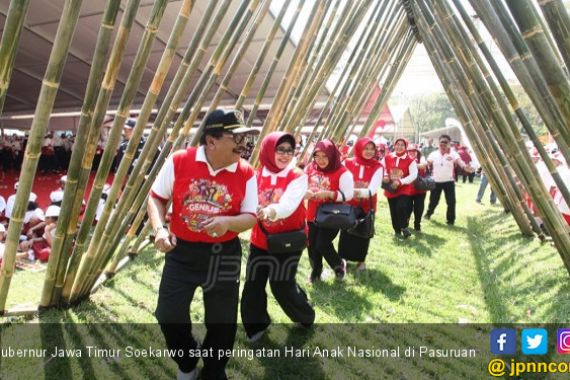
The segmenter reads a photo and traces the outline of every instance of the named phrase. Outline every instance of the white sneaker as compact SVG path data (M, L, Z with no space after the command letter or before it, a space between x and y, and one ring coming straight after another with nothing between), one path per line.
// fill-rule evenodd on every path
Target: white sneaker
M196 368L190 372L186 373L187 372L183 372L179 369L178 368L176 380L196 380L198 377L198 369Z
M251 337L246 334L246 339L248 343L254 343L260 340L263 336L266 333L267 329L265 329L258 332L251 336Z

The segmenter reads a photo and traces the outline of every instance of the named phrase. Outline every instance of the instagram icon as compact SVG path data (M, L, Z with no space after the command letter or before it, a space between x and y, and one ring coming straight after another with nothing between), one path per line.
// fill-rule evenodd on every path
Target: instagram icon
M570 354L570 329L566 328L562 328L557 330L557 352L560 354Z

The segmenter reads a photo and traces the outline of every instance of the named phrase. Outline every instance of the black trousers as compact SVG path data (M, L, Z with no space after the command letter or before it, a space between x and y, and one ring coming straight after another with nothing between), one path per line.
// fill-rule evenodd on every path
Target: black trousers
M298 285L296 281L297 270L302 251L291 253L282 253L274 254L250 244L250 254L248 258L245 282L241 300L241 317L247 335L251 336L267 328L271 322L267 309L267 302L266 285L268 281L273 295L287 316L294 322L310 325L315 321L315 311L309 302L306 294Z
M310 262L312 269L312 275L320 276L322 272L323 268L322 262L324 258L332 269L335 269L342 264L342 260L338 254L333 244L333 242L340 230L334 229L320 228L315 223L309 222L309 233L308 238L309 242L308 251Z
M166 255L159 291L158 304L155 314L165 338L168 349L182 351L186 355L173 357L182 372L189 372L197 366L198 358L187 355L189 350L198 348L198 344L192 335L192 324L189 312L190 305L197 287L202 287L205 313L206 336L201 346L202 349L213 349L213 357L203 357L204 364L202 375L202 379L226 379L225 368L229 358L225 356L218 357L218 350L233 349L237 327L237 311L239 292L239 282L241 258L241 242L236 238L228 242L216 244L184 242L178 239L176 248Z
M447 211L446 215L447 223L454 223L456 218L455 207L456 209L455 183L452 181L447 182L436 183L436 188L431 191L428 209L426 215L428 218L434 213L435 209L439 203L442 191L444 192L446 202L447 206Z
M408 216L408 221L413 213L414 216L414 228L418 229L421 228L421 221L425 207L425 203L426 193L421 194L417 194L410 197L410 202Z
M390 211L393 229L396 234L400 234L403 228L407 228L408 222L409 211L410 203L410 197L406 195L401 195L394 198L388 198L388 200Z
M343 230L340 233L338 250L340 257L348 261L364 262L367 256L370 242L371 239L359 237L359 236L352 235L347 232Z

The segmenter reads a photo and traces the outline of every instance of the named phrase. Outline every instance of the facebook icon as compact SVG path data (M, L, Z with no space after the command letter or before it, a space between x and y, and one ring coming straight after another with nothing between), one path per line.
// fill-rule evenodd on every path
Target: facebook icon
M492 353L502 355L512 355L516 353L516 333L514 329L495 329L491 331L490 342L490 348Z

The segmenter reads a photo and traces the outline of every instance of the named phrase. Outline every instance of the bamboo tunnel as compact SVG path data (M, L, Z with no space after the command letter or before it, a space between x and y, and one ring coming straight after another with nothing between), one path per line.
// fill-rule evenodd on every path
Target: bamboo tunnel
M286 2L275 12L272 8L274 0L233 0L211 1L177 0L174 22L165 26L161 22L170 1L154 0L143 32L136 36L131 32L138 21L141 0L125 0L106 0L81 107L75 143L67 173L67 184L39 303L40 308L74 304L88 298L90 293L137 255L151 229L145 218L145 205L153 182L166 158L175 150L197 143L205 122L203 115L219 107L244 108L248 126L261 126L260 139L272 131L287 131L299 136L309 124L313 127L299 159L308 158L312 141L331 137L341 145L351 137L369 135L419 43L423 43L447 95L502 205L510 212L523 235L545 238L522 194L529 194L570 274L570 242L569 229L545 188L527 151L521 131L532 141L566 202L570 201L570 191L548 154L501 69L461 0L342 1L336 0ZM469 1L472 7L492 35L565 158L570 161L570 83L568 72L570 57L569 17L562 1L510 0L491 2ZM53 112L60 81L81 8L82 0L66 0L35 110L0 273L0 310L9 314L6 306L24 214L40 157L41 142ZM135 105L140 107L133 134L116 172L98 224L92 224L115 154L112 148L104 151L79 229L77 225L102 127L112 108L116 108L107 144L117 147L123 126ZM29 0L11 0L0 43L0 113L5 102ZM157 67L150 69L149 64L159 29L168 31ZM182 55L180 46L195 8L202 11ZM128 77L120 93L115 90L121 68L129 64ZM128 47L134 37L138 49L131 61L124 58ZM137 150L148 123L152 127L138 158ZM149 89L141 86L144 72L153 74ZM260 144L255 145L250 161L257 166ZM381 91L372 104L366 103L379 87ZM227 21L225 30L219 30L223 19ZM135 102L138 93L145 96Z

